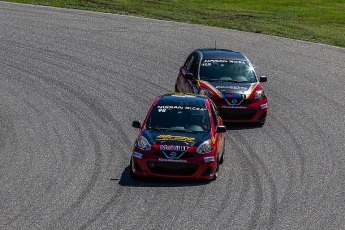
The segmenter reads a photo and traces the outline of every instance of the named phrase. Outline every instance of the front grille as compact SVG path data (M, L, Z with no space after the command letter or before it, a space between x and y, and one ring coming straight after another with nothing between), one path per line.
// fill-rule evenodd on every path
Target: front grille
M256 114L256 110L238 109L225 109L219 108L218 110L220 115L222 119L227 120L251 120L254 116Z
M215 101L216 104L232 105L247 105L253 103L251 100L247 99L237 99L237 103L233 104L229 104L228 102L231 102L231 99L227 99L227 102L224 98L220 98L216 100Z
M253 103L252 101L248 99L244 99L241 104L242 105L247 105Z
M149 161L146 163L151 172L155 174L169 175L184 176L189 176L195 173L198 168L198 164L183 164L179 163L159 162L155 162Z
M195 156L192 153L188 152L175 152L176 153L176 158L181 159L190 158ZM162 151L156 151L152 154L159 157L167 158L166 157ZM173 152L175 151L165 151L165 152L169 157L171 152Z

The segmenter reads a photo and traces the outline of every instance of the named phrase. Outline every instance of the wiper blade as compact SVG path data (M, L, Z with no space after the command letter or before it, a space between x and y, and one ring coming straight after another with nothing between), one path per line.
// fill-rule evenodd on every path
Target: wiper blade
M161 131L163 129L156 127L147 126L146 129L158 131Z
M226 80L217 79L213 79L209 81L221 82L225 82Z
M177 132L183 132L190 133L193 131L186 129L166 129L163 131Z
M226 80L226 82L240 83L243 83L243 81L235 80Z
M206 81L214 81L218 79L216 79L206 78L202 78L199 80Z

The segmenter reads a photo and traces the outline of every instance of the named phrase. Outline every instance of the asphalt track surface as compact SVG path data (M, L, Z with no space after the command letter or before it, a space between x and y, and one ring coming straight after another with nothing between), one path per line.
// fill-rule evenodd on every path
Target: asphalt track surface
M244 32L118 15L0 2L0 220L0 229L345 229L345 159L344 155L345 111L344 97L345 49L336 47ZM254 63L258 75L266 75L269 81L264 86L269 97L269 116L264 127L241 124L229 124L227 135L225 163L221 166L219 179L210 183L187 181L154 180L132 181L128 175L131 150L138 131L130 126L134 119L142 120L149 106L157 95L173 91L178 69L192 49L203 47L215 47L215 40L218 48L227 48L242 52Z

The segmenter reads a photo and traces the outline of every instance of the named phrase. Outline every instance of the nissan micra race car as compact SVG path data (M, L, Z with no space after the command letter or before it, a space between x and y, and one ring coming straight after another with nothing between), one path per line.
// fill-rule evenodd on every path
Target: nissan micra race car
M212 100L205 96L175 93L159 96L155 99L142 124L138 121L133 121L132 126L141 130L133 146L133 151L130 162L130 176L133 180L142 177L152 177L205 180L215 180L218 176L219 166L223 161L226 128Z
M196 49L189 55L184 64L180 69L175 85L175 92L192 93L206 95L214 101L223 120L227 122L256 122L263 125L266 120L268 109L268 103L266 94L260 82L267 82L267 76L257 77L253 67L247 57L240 53L224 49Z

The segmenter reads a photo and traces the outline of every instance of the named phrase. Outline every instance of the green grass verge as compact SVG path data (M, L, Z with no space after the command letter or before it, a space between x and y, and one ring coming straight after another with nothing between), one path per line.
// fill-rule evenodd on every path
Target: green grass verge
M17 2L31 4L36 4L68 8L80 9L137 16L158 19L182 22L252 32L278 36L313 42L328 44L336 46L345 47L345 0L339 0L247 0L212 0L208 1L204 0L6 0L12 2Z

